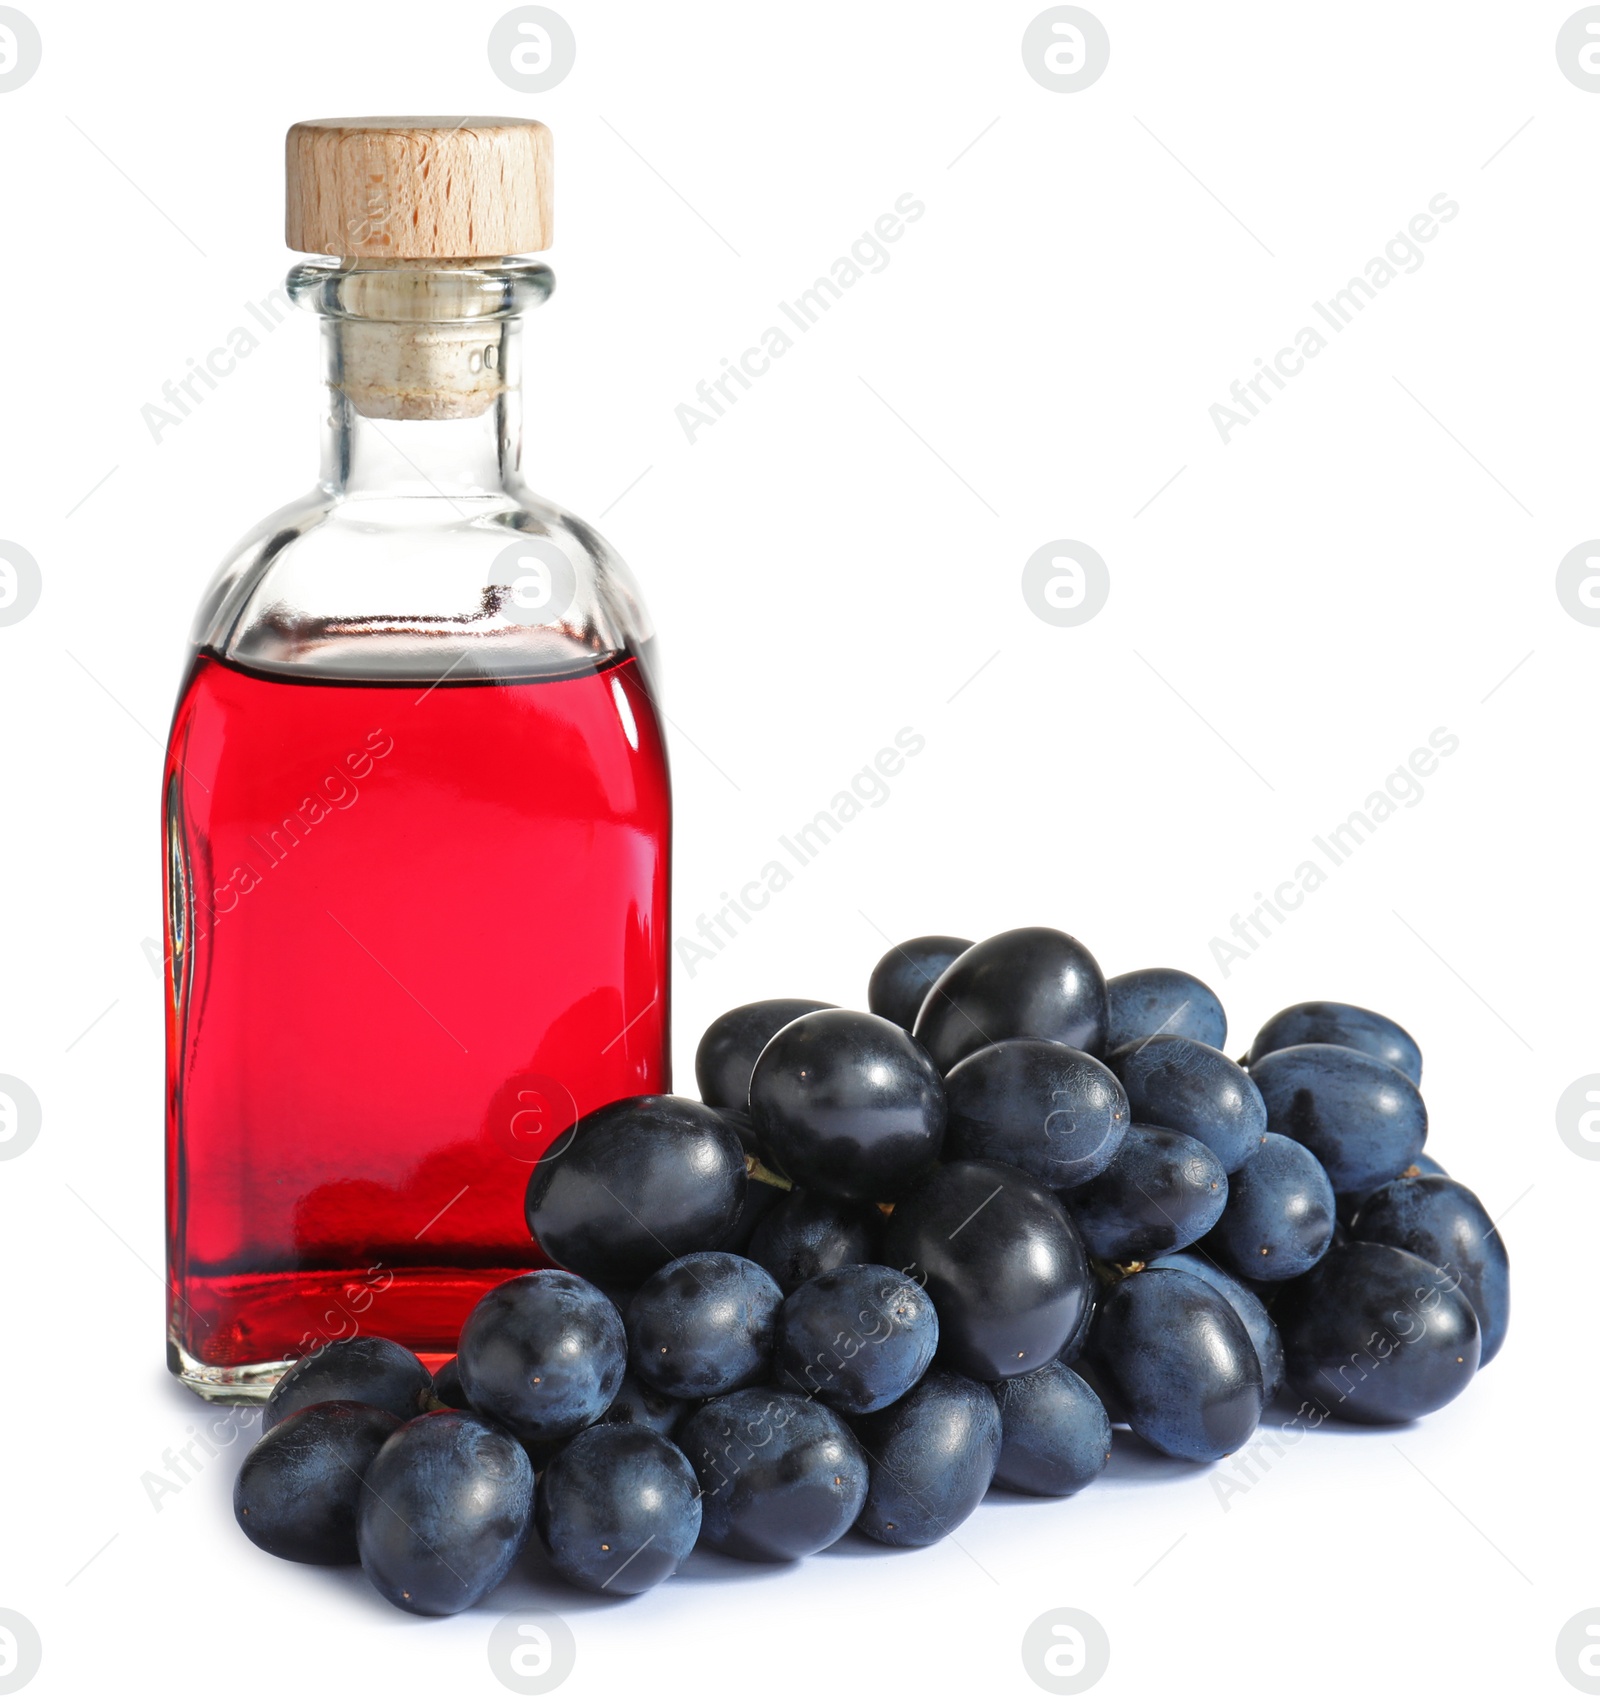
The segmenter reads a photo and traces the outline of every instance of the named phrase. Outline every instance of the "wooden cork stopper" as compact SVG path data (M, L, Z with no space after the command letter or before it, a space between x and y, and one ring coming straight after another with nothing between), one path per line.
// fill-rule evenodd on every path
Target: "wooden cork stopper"
M287 133L287 244L291 249L343 258L376 260L483 259L545 250L551 243L553 150L550 130L535 120L487 117L328 119L295 123Z

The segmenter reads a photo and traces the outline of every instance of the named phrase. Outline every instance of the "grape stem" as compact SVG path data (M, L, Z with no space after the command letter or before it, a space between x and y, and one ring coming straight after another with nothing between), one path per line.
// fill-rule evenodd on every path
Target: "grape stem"
M768 1168L753 1154L747 1152L744 1157L746 1173L749 1180L760 1182L787 1191L792 1189L794 1185L789 1179Z

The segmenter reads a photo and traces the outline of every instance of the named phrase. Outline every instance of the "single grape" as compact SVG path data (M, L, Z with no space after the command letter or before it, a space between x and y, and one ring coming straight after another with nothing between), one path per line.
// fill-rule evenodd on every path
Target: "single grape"
M359 1505L357 1531L360 1560L368 1579L392 1604L419 1615L449 1615L471 1606L504 1579L522 1545L531 1521L534 1471L523 1448L506 1430L476 1415L440 1410L403 1424L384 1444L368 1470Z
M1308 1043L1273 1051L1252 1065L1251 1072L1266 1105L1270 1127L1309 1148L1322 1164L1337 1193L1370 1190L1399 1175L1420 1156L1427 1133L1427 1113L1415 1082L1397 1069L1365 1053L1339 1045Z
M950 936L930 935L908 940L890 948L873 970L868 988L868 1010L911 1031L929 989L945 968L972 945L972 941Z
M883 1408L907 1393L926 1371L938 1344L938 1320L931 1302L918 1284L884 1265L856 1264L822 1274L796 1289L782 1304L776 1359L782 1381L846 1414L863 1414Z
M524 1450L536 1475L542 1474L573 1438L573 1434L558 1436L523 1442Z
M780 1183L757 1182L752 1178L747 1180L745 1205L741 1210L740 1217L727 1239L731 1244L742 1234L748 1234L770 1204L773 1190L781 1195L785 1190ZM752 1156L770 1170L772 1167L755 1128L747 1105L743 1110L719 1107L712 1107L720 1118L735 1132L746 1155ZM741 1247L730 1245L724 1250L741 1251Z
M729 1124L709 1107L674 1095L648 1095L617 1101L578 1120L534 1166L526 1196L527 1223L536 1241L549 1258L604 1288L629 1289L672 1258L723 1242L731 1234L743 1208L746 1180L743 1148Z
M1307 1401L1331 1415L1358 1423L1396 1423L1422 1416L1454 1400L1471 1379L1479 1364L1482 1337L1473 1308L1449 1276L1427 1261L1399 1248L1355 1241L1331 1250L1307 1275L1285 1286L1275 1303L1275 1317L1283 1337L1289 1384Z
M696 1408L696 1402L667 1395L627 1372L617 1395L598 1422L641 1425L670 1439L684 1419Z
M748 1107L750 1080L758 1056L772 1037L790 1022L805 1014L835 1008L827 1003L801 999L768 999L740 1006L721 1015L706 1029L695 1055L695 1074L701 1096L707 1105L743 1111Z
M946 1077L947 1111L944 1157L1010 1164L1027 1171L1053 1191L1077 1185L1101 1173L1114 1158L1130 1123L1127 1094L1110 1068L1088 1054L1049 1040L1019 1039L996 1042L964 1057Z
M1284 1136L1269 1131L1261 1150L1229 1178L1228 1197L1222 1213L1206 1240L1206 1250L1237 1275L1252 1281L1279 1282L1304 1274L1326 1253L1335 1225L1335 1201L1331 1183L1319 1162L1306 1148Z
M1094 1313L1098 1306L1102 1285L1091 1263L1089 1274L1089 1298L1080 1315L1078 1323L1056 1356L1060 1363L1070 1366L1077 1362L1087 1341L1092 1325Z
M733 1130L740 1142L743 1149L748 1153L756 1152L755 1133L747 1105L739 1108L716 1106L710 1106L721 1120Z
M626 1316L630 1367L634 1375L664 1393L682 1399L708 1398L769 1378L782 1293L772 1275L751 1260L718 1250L688 1254L659 1269L634 1294Z
M458 1360L453 1356L433 1374L433 1396L436 1405L459 1410L468 1410L469 1404L460 1383Z
M720 1250L748 1256L751 1241L763 1221L790 1195L793 1190L749 1176L746 1181L744 1202L738 1220L720 1245Z
M884 1218L875 1206L853 1204L795 1188L758 1227L751 1240L749 1256L770 1272L787 1295L814 1276L844 1265L872 1262L880 1242Z
M941 1070L948 1071L965 1056L1002 1039L1047 1038L1100 1057L1104 1053L1107 1019L1106 982L1095 960L1076 938L1048 928L1030 927L1008 931L979 942L952 962L930 988L913 1030Z
M1171 1129L1203 1142L1213 1150L1227 1173L1232 1173L1258 1153L1269 1124L1261 1094L1246 1072L1218 1050L1181 1035L1157 1035L1135 1042L1110 1055L1108 1062L1126 1087L1132 1116L1137 1122Z
M415 1354L398 1343L377 1337L358 1336L327 1344L313 1354L296 1362L278 1381L265 1403L263 1426L264 1433L304 1406L332 1401L355 1402L378 1407L406 1421L419 1415L426 1409L434 1381Z
M241 1465L233 1493L234 1516L252 1543L279 1558L314 1564L357 1564L356 1518L364 1478L378 1452L403 1421L384 1409L356 1402L330 1401L302 1407L260 1437Z
M1264 1406L1273 1400L1285 1380L1284 1354L1280 1334L1262 1298L1252 1289L1234 1277L1199 1250L1185 1250L1163 1255L1149 1262L1148 1268L1177 1270L1198 1278L1217 1291L1233 1309L1245 1327L1256 1353L1262 1376Z
M1106 1390L1136 1435L1168 1456L1202 1463L1216 1460L1240 1447L1256 1429L1264 1402L1260 1362L1243 1323L1224 1297L1205 1281L1177 1270L1149 1268L1114 1284L1102 1300L1086 1354L1098 1385Z
M1218 996L1196 977L1172 968L1150 968L1108 978L1108 1035L1105 1047L1108 1053L1139 1039L1158 1033L1186 1036L1220 1051L1225 1043L1228 1021Z
M1423 1259L1457 1281L1479 1321L1482 1338L1479 1368L1491 1361L1504 1343L1509 1313L1509 1265L1507 1249L1492 1219L1476 1196L1461 1183L1439 1174L1421 1174L1387 1183L1365 1198L1351 1223L1352 1239L1401 1248Z
M766 1045L756 1065L750 1085L750 1109L761 1151L773 1168L806 1190L859 1202L890 1201L937 1159L946 1119L943 1079L923 1050L903 1029L881 1017L844 1010L825 1010L795 1019Z
M1414 1083L1420 1083L1422 1060L1418 1044L1404 1028L1379 1013L1357 1006L1330 1001L1311 1001L1289 1006L1268 1020L1256 1036L1248 1057L1252 1066L1271 1053L1299 1045L1317 1043L1339 1045L1373 1056L1406 1075Z
M541 1270L508 1280L483 1294L468 1317L459 1336L457 1361L462 1389L475 1412L498 1421L523 1441L533 1443L570 1435L598 1420L620 1390L628 1349L622 1321L615 1305L593 1285L566 1271Z
M641 1594L673 1574L692 1550L701 1526L700 1488L687 1458L668 1438L643 1425L619 1423L597 1426L572 1439L538 1478L535 1499L535 1525L557 1572L572 1584L605 1594L623 1596Z
M864 1536L893 1547L922 1547L939 1541L972 1513L992 1482L1002 1447L1001 1419L994 1395L980 1382L945 1371L933 1371L896 1403L852 1421L869 1466L869 1488L855 1528Z
M882 1262L924 1283L939 1318L941 1362L949 1368L985 1382L1029 1371L1055 1358L1076 1331L1093 1298L1093 1285L1080 1237L1057 1198L1022 1171L1008 1166L959 1161L941 1166L898 1201L884 1234Z
M1375 1188L1336 1193L1336 1216L1340 1225L1347 1227L1365 1200L1379 1190ZM1445 1176L1448 1172L1433 1158L1424 1151L1395 1180L1407 1179L1425 1175ZM1379 1184L1380 1188L1388 1184Z
M997 1487L1039 1496L1072 1495L1096 1478L1110 1460L1113 1429L1102 1402L1080 1375L1057 1361L1030 1373L993 1384L993 1391L1001 1416L1002 1446L993 1482Z
M1220 1217L1228 1201L1229 1181L1216 1154L1204 1142L1173 1130L1134 1123L1111 1165L1100 1176L1062 1197L1090 1255L1110 1263L1145 1261L1163 1253L1176 1251L1199 1240Z
M685 1422L678 1440L702 1487L702 1536L712 1547L735 1558L769 1562L793 1561L832 1545L854 1524L867 1494L867 1463L853 1435L832 1411L816 1401L775 1389L757 1387L709 1400Z

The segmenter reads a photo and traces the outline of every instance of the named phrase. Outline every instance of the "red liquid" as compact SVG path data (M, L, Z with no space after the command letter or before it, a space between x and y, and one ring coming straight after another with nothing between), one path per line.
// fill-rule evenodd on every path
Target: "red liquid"
M285 1360L355 1332L393 1337L435 1361L450 1353L465 1313L488 1286L541 1262L521 1211L530 1164L571 1118L624 1095L667 1090L669 788L660 726L635 658L582 677L542 683L306 684L254 675L201 655L175 715L166 770L168 921L168 1215L171 1340L208 1367L236 1367Z

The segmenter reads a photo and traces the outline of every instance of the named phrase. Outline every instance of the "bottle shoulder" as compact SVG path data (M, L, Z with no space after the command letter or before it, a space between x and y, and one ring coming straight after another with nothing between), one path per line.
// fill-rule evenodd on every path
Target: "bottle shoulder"
M646 652L654 630L637 585L622 558L591 525L523 487L483 495L347 496L319 487L264 518L229 552L202 600L191 635L193 647L257 672L334 680L537 679L591 671L624 654Z

